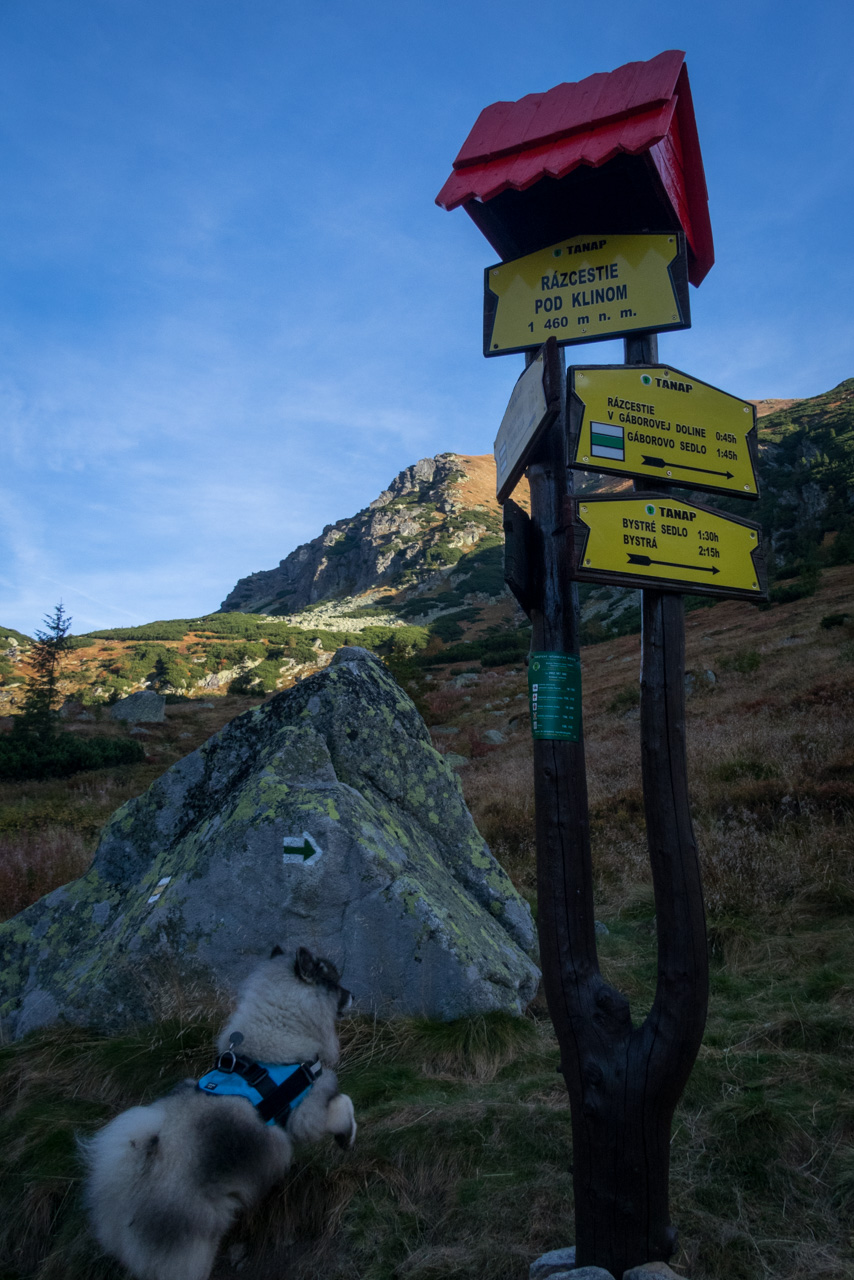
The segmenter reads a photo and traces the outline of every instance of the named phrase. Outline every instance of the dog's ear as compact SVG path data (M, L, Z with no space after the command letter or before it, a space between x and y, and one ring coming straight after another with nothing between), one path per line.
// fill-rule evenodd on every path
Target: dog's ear
M273 948L270 954L270 959L275 958L284 954L283 950L277 943Z
M300 947L297 951L294 968L295 976L308 983L313 983L316 975L316 962L311 952L305 947Z

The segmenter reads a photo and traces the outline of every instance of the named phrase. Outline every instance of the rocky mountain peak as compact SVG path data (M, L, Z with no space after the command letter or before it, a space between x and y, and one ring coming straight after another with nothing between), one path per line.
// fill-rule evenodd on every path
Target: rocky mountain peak
M464 551L470 550L486 539L501 536L501 512L494 496L494 464L490 454L482 457L444 453L421 460L401 471L375 500L354 516L326 526L317 538L296 548L273 569L256 572L240 580L222 604L221 611L265 612L282 615L294 613L319 602L373 592L386 593L417 589L449 572Z
M399 499L413 498L420 503L447 501L449 496L447 490L467 474L464 463L469 460L452 452L421 460L400 472L387 488L369 505L369 509L385 507Z

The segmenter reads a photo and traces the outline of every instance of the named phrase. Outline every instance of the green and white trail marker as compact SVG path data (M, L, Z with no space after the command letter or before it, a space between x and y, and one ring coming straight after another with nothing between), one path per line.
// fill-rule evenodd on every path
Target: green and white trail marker
M314 864L322 855L322 849L308 832L303 832L301 836L283 838L283 860L284 864L293 863L304 866Z

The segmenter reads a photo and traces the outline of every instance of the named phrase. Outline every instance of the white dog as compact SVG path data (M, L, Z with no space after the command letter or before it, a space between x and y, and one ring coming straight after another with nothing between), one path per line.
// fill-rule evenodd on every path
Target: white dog
M334 966L301 947L292 960L277 947L246 981L235 1011L219 1037L217 1066L197 1083L188 1080L157 1102L125 1111L81 1146L88 1166L86 1196L95 1235L105 1251L119 1259L139 1280L208 1280L220 1240L238 1213L256 1204L286 1172L292 1159L292 1144L317 1140L329 1133L343 1147L352 1145L357 1130L350 1098L338 1092L334 1067L340 1054L335 1020L353 1003Z

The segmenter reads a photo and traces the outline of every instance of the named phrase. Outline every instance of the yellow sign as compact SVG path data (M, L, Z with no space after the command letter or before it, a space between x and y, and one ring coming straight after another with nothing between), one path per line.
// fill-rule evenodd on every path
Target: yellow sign
M766 597L765 561L761 548L761 531L759 525L722 515L704 506L677 501L665 495L649 493L631 497L574 499L574 565L576 578L636 587L647 585L705 594L726 595L746 595L757 600Z
M757 450L754 406L669 366L603 366L571 368L571 396L570 413L571 441L570 465L584 470L653 478L691 488L730 492L751 498L759 497L755 469Z
M686 256L682 233L665 234L576 236L525 256L485 269L484 354L490 356L540 347L551 335L562 345L589 342L642 330L670 330L690 327Z

